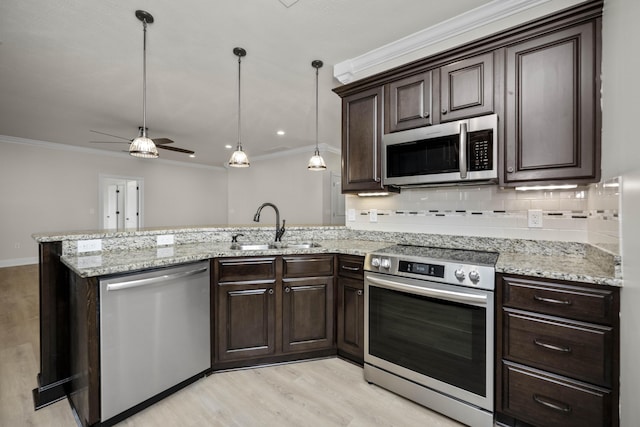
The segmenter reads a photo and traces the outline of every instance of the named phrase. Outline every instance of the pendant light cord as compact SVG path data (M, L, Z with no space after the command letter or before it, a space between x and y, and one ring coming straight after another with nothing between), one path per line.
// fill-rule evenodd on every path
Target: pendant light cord
M241 55L238 55L238 131L237 129L238 139L237 150L241 150Z
M146 19L143 19L143 119L142 136L146 138L147 137L146 116L146 40L147 24Z
M318 115L318 109L319 111L318 104L318 85L319 67L316 67L316 153L314 154L318 155L319 153L318 138L318 120L319 122Z

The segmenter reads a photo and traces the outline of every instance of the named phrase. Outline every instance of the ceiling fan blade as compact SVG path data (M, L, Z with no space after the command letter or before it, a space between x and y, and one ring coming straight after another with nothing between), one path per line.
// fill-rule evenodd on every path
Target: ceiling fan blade
M153 142L157 145L173 143L174 141L168 138L152 138Z
M184 153L189 154L194 154L195 152L191 150L181 148L170 146L161 145L157 145L157 148Z
M89 131L91 132L104 135L109 136L120 139L125 140L131 142L134 140L130 139L115 135L98 131L92 130Z

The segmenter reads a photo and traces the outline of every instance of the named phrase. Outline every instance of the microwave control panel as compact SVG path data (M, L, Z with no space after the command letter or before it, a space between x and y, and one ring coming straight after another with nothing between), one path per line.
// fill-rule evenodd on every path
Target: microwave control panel
M492 154L493 150L493 138L492 131L479 131L470 133L469 140L469 147L468 170L473 171L491 170L493 167L493 158Z

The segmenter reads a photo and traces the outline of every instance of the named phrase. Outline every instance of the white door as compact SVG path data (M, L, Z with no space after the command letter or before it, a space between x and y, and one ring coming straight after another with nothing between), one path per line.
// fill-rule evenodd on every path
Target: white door
M99 202L101 214L99 227L102 229L113 230L138 229L142 227L142 194L143 182L141 178L137 178L106 176L100 175L100 185Z

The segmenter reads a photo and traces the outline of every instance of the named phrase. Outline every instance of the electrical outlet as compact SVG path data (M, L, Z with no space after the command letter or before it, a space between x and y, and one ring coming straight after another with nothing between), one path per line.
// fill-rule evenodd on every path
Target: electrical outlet
M102 251L102 239L92 239L90 240L81 240L77 241L77 253L92 252Z
M173 245L175 241L173 233L169 235L158 235L157 238L157 244L158 246L167 245Z
M347 220L350 221L355 221L356 219L356 213L355 209L351 208L347 210Z
M542 228L543 226L543 215L542 210L538 209L531 209L529 210L528 211L528 227L531 228Z
M369 212L369 221L372 222L377 222L377 209L370 209Z

